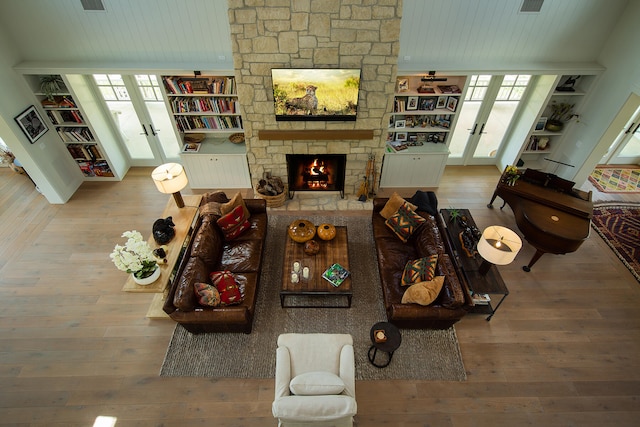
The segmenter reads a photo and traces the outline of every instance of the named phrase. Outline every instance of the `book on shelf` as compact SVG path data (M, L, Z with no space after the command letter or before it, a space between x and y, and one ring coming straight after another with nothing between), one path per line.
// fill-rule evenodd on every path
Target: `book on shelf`
M339 287L348 277L351 273L343 267L339 263L335 263L332 265L323 272L322 277L330 283L335 287Z

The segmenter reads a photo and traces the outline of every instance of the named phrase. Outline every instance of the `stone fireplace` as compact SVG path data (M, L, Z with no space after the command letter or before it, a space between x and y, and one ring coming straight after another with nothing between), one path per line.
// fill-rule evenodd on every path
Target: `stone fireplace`
M334 0L320 1L298 0L277 0L267 5L263 2L229 1L229 16L235 74L245 130L248 163L254 187L265 172L285 178L288 174L286 158L287 154L313 155L320 154L346 154L345 171L341 194L353 195L357 194L370 154L377 155L377 165L381 165L385 147L389 113L392 109L396 75L402 5L402 0ZM271 68L357 68L362 70L356 122L276 122L271 79ZM292 131L293 136L259 138L260 131ZM353 136L353 132L368 130L372 136L366 138ZM346 131L342 138L327 137L330 132Z
M287 154L286 156L288 184L289 184L289 198L292 198L296 191L336 191L340 192L341 197L344 198L344 189L346 165L346 154L315 154L311 155Z

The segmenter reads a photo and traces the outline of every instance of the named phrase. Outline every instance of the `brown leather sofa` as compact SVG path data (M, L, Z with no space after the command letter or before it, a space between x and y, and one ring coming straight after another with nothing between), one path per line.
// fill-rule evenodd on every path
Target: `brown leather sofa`
M267 233L267 218L266 201L262 199L244 199L245 204L250 214L250 227L234 240L226 241L222 231L215 221L220 217L219 205L230 201L223 192L204 194L200 206L200 214L195 226L193 235L165 301L163 308L170 317L192 333L213 332L251 332L257 298L265 241ZM244 300L238 305L214 307L200 305L195 294L194 283L210 283L209 274L213 271L228 270L232 272L240 286L244 288Z
M451 256L453 252L451 244L442 238L446 235L440 215L433 216L424 211L416 210L419 215L426 219L426 223L422 224L404 244L385 223L385 219L380 213L388 199L384 198L375 198L373 202L372 223L384 300L388 321L400 328L413 329L446 329L461 319L473 304L465 284L460 280ZM425 306L417 304L403 304L401 301L406 288L400 285L406 262L432 255L439 254L436 271L436 275L445 277L442 289L436 300L431 305Z

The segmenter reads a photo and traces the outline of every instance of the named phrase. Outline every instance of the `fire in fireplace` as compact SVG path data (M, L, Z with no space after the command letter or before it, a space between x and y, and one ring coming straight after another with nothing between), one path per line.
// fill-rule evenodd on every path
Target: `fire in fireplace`
M295 191L339 191L342 198L344 198L344 189L346 158L346 154L323 154L305 155L287 154L286 157L288 174L289 194L289 198L293 197Z

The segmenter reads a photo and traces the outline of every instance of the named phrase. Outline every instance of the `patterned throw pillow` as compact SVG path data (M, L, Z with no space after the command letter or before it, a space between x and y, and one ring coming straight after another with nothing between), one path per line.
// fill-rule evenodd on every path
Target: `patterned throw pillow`
M444 281L444 276L437 276L431 281L420 282L410 286L403 295L402 300L402 304L413 303L426 306L434 302L437 298L442 288Z
M437 254L407 262L405 266L401 281L401 286L409 286L422 281L431 281L435 275L435 271L438 259L438 255Z
M386 220L385 223L405 244L407 241L419 226L426 221L424 218L412 211L408 204L405 202L400 207L397 212Z
M242 303L243 297L235 278L231 272L227 270L223 271L215 271L210 274L211 281L216 288L220 295L220 305L230 305Z
M221 303L220 294L217 289L213 286L209 284L205 283L194 283L195 292L198 299L198 301L201 305L218 307Z
M218 219L217 223L222 230L226 240L232 240L236 238L251 227L247 217L244 214L243 206L238 204L232 211Z

